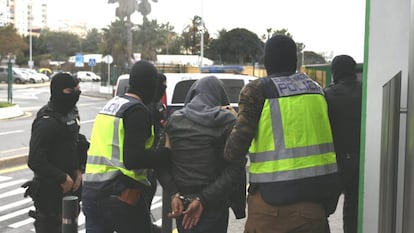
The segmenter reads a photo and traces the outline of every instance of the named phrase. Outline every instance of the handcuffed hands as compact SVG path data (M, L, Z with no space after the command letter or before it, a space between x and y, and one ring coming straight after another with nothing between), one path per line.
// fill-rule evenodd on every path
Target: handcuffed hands
M168 217L172 218L176 218L180 216L183 213L184 207L182 200L178 197L180 196L178 193L174 195L171 200L171 207L172 211L169 213L168 212Z
M183 211L184 217L182 223L183 227L187 230L192 228L197 225L197 224L199 221L203 211L203 207L201 202L199 198L196 198L192 200L192 201L189 205L185 211Z

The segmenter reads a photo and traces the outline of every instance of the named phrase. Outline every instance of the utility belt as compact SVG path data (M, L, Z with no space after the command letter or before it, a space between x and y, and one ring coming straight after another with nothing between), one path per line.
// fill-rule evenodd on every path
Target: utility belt
M57 221L61 221L62 216L58 214L45 214L39 211L35 210L29 210L28 215L28 216L38 220L41 221L48 220L52 219Z

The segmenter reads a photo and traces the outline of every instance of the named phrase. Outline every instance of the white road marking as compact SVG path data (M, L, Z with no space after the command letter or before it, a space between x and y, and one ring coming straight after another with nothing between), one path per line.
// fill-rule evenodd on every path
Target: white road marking
M27 208L21 209L17 211L1 216L0 217L0 222L20 215L25 214L27 215L30 209L33 209L33 207L29 207Z
M27 199L23 199L19 201L15 202L2 206L0 206L0 211L4 211L12 208L26 204L32 202L32 199L30 198L25 198Z
M3 193L0 194L0 199L16 195L23 194L25 191L26 190L22 188L19 188Z
M0 135L6 135L20 133L25 132L22 130L16 130L12 131L0 132Z
M0 184L0 189L1 189L12 186L14 185L23 183L27 181L27 179L20 179L16 180Z

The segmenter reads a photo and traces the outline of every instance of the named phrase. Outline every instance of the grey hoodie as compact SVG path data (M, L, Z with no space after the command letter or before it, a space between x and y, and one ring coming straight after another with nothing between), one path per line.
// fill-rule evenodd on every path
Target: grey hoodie
M196 81L190 88L186 96L184 103L184 107L179 111L189 119L202 125L208 127L214 127L226 125L235 120L235 116L228 111L221 110L221 106L229 105L229 99L222 83L216 76L207 76Z

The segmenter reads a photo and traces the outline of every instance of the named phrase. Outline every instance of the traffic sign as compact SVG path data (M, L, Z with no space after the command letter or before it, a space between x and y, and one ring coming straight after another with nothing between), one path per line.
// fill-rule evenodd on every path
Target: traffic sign
M105 55L102 59L102 61L108 64L111 64L113 61L113 57L110 55Z
M89 66L91 67L96 66L96 59L92 58L90 58L88 62Z
M82 53L77 53L75 56L75 67L84 67L84 57Z

